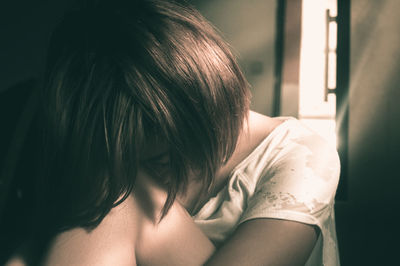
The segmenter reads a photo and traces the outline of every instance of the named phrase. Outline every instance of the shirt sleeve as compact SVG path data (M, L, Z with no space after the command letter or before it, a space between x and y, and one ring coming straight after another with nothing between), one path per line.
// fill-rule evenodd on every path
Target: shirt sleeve
M317 225L321 228L325 227L333 214L333 204L339 178L340 166L339 158L336 149L316 134L308 130L301 129L299 130L288 130L284 136L274 143L274 147L269 147L269 149L273 149L257 183L254 192L247 201L247 206L241 217L240 222L241 223L247 220L258 218L270 218L290 220Z

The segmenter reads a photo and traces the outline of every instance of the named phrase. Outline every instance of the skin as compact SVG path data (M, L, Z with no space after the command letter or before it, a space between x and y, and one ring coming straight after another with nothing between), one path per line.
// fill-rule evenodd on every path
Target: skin
M217 250L210 241L193 222L189 213L193 213L197 211L194 207L199 200L203 204L226 184L230 171L252 151L282 121L251 112L248 121L239 140L237 147L231 159L216 174L215 185L209 194L199 199L200 184L194 183L189 185L189 189L186 194L179 194L177 199L166 216L160 222L159 215L166 198L166 192L155 184L145 171L139 171L134 191L124 202L109 213L99 226L89 233L81 229L74 229L63 233L55 237L45 258L44 265L195 265L304 265L316 242L318 235L317 231L313 226L291 221L272 219L254 219L241 224L227 241Z

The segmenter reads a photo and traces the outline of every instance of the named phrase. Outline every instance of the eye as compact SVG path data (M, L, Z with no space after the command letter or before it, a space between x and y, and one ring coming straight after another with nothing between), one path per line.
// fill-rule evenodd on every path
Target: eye
M170 171L170 163L169 154L167 153L164 153L157 155L147 159L143 164L144 167L148 173L149 174L155 179L162 183L168 182Z
M163 173L167 171L170 165L169 162L155 161L148 163L148 167L150 167L154 169L152 170L159 172L160 174Z
M170 164L169 154L167 153L162 153L147 160L147 164L152 165L156 167L168 167Z

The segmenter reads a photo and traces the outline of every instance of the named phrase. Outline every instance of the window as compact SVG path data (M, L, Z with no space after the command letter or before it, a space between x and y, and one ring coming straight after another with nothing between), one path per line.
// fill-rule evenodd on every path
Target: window
M350 35L350 0L277 0L276 47L274 112L273 116L294 116L306 124L338 149L341 162L341 175L336 199L345 200L347 196L347 160L348 126L348 99Z
M332 144L336 145L336 101L335 89L336 85L336 64L337 26L336 22L337 6L336 0L315 1L311 0L303 0L302 5L302 20L301 33L300 56L299 89L299 105L298 118L303 122L316 131Z

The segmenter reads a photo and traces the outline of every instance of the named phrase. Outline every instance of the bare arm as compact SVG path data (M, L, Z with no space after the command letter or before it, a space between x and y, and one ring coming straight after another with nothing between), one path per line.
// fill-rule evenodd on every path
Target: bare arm
M312 251L317 239L317 232L312 226L296 222L274 219L254 219L246 222L239 226L235 232L211 258L206 265L278 265L304 265Z
M146 206L153 206L153 216L148 213L144 213L145 218L142 224L141 231L136 250L138 264L143 265L163 265L186 266L203 265L210 257L214 253L215 249L212 243L194 223L192 219L185 209L176 200L164 218L160 221L154 217L159 216L167 195L166 192L156 186L144 174L140 177L139 181L144 183L139 185L142 189L138 192L137 196L142 202L147 202Z
M195 224L184 208L176 201L166 216L158 225L150 223L146 225L141 238L142 245L138 248L138 258L139 264L148 265L265 265L304 265L310 254L317 240L317 233L313 226L291 221L274 219L256 219L248 221L239 226L230 238L216 251L210 241ZM166 196L165 192L150 185L145 187L151 189L144 194L153 196L153 205L159 208L163 205Z
M147 265L249 265L304 265L311 253L317 239L317 233L313 226L291 221L272 219L256 219L248 221L239 226L232 236L216 251L210 242L200 230L182 207L176 202L165 219L160 224L158 228L149 226L145 235L153 235L140 252L144 256L138 259L140 264Z
M144 229L141 244L137 247L138 261L140 265L180 265L184 266L199 265L203 265L216 249L210 241L193 222L191 217L178 204L174 204L166 216L158 225L148 224Z

